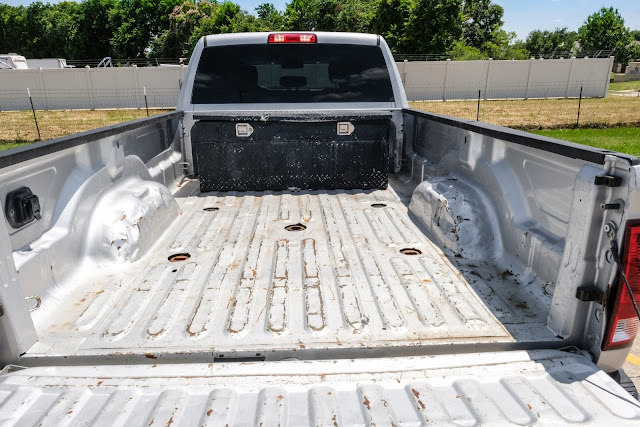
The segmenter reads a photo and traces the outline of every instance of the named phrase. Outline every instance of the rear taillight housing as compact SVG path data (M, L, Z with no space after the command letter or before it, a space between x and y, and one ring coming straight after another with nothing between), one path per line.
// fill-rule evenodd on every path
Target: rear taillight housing
M317 38L315 34L307 33L273 33L268 35L268 43L317 43Z
M640 323L634 308L631 297L623 280L622 276L619 277L612 313L603 344L603 350L611 350L631 346L636 336ZM624 247L621 256L622 263L625 274L637 303L640 303L640 220L628 221L625 230Z

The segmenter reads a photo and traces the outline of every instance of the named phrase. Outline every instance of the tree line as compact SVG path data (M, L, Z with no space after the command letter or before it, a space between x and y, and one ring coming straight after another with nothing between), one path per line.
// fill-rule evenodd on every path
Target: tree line
M532 31L525 41L516 40L516 35L503 29L503 8L489 0L291 0L281 12L269 3L260 4L252 15L231 1L200 0L83 0L79 2L65 1L55 4L35 2L25 7L0 4L0 52L15 52L28 57L58 57L70 59L95 59L110 56L116 58L167 58L188 57L201 35L236 32L294 30L369 32L383 35L394 53L446 55L454 59L524 59L553 51L577 53L581 50L613 50L620 62L640 56L640 48L632 42L640 38L640 31L629 31L616 8L604 8L591 15L576 33L563 28L552 31Z

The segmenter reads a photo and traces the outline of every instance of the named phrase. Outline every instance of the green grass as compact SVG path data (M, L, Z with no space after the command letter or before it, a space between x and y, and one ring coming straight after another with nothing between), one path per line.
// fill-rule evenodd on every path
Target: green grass
M30 142L0 142L0 151L7 150L14 148L23 146L31 144L32 142L28 141Z
M617 91L624 90L633 90L640 91L640 81L627 81L629 82L624 82L610 83L609 88L609 90Z
M147 111L134 109L121 109L117 110L68 110L36 111L41 137L43 141L123 122L145 117ZM31 111L1 111L0 116L0 151L38 141L38 136ZM167 112L168 110L152 109L148 112L153 115Z
M617 128L595 129L567 129L537 130L532 132L537 134L591 146L631 154L640 157L640 127L615 127Z

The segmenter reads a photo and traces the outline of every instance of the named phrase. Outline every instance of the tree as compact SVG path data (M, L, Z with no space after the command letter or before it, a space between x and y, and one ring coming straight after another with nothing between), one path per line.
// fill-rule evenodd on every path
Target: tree
M549 31L533 30L528 36L525 42L526 49L535 55L540 55L545 53L560 52L571 52L575 50L574 46L578 36L576 32L568 31L568 28L558 28L553 31Z
M6 53L11 52L22 52L25 39L24 37L26 13L26 8L21 6L15 7L4 4L0 4L0 52Z
M257 26L256 19L245 12L241 10L240 6L230 2L225 2L217 8L211 10L211 14L203 18L198 26L193 31L188 42L190 46L195 46L196 42L203 36L210 34L217 34L250 31L255 31Z
M239 5L229 2L219 4L214 1L201 0L196 3L192 0L187 0L180 5L175 7L169 16L169 29L162 32L152 43L149 57L188 57L199 39L203 36L213 34L266 30L264 20L275 11L275 7L271 12L268 7L262 8L263 16L257 18L240 9ZM275 19L272 15L270 19Z
M630 32L630 34L636 41L640 41L640 30L634 30Z
M110 22L116 29L111 40L114 55L120 58L137 58L144 57L153 40L169 25L169 16L175 6L179 5L184 0L119 0L117 7L110 11Z
M411 18L407 26L407 53L443 54L449 51L453 45L462 36L461 0L418 0L413 9Z
M77 25L76 36L73 42L76 47L76 54L71 58L80 59L99 59L107 56L111 56L111 42L115 29L112 25L109 19L109 15L116 6L116 0L84 0L80 5Z
M260 5L255 9L257 14L257 25L259 31L268 31L281 30L284 25L284 17L282 13L277 10L273 4L269 3L265 3Z
M530 58L530 54L523 42L516 40L516 34L513 32L507 32L501 29L494 32L493 39L483 45L482 50L488 54L491 58L501 60L522 60Z
M77 37L77 30L80 13L80 8L77 3L66 1L47 8L43 14L41 22L42 26L41 31L42 37L37 47L38 57L60 57L64 58L77 57L77 48L74 42Z
M116 0L85 0L80 3L65 1L53 5L36 2L26 7L14 7L0 4L0 52L15 52L30 58L45 57L58 57L72 59L102 58L110 53L110 41L113 35L113 28L109 23L109 14L116 4Z
M33 2L24 11L22 20L21 33L17 35L21 42L16 43L19 49L13 50L26 57L36 58L43 57L41 48L45 43L45 35L42 30L46 23L46 12L51 9L51 5L46 5L40 2Z
M286 30L295 31L307 31L316 29L317 21L318 0L292 0L287 6L284 15L284 26Z
M629 29L625 27L624 20L616 8L611 7L609 8L604 8L588 17L583 26L580 27L578 33L581 46L585 51L600 50L613 50L617 60L622 63L628 62L630 54L629 46L632 42L632 38Z
M466 45L463 40L457 40L453 45L451 49L447 54L454 60L485 60L489 58L488 54L487 54L479 49L471 46Z
M196 3L192 0L187 0L180 5L175 7L169 16L169 28L165 30L152 42L150 56L158 58L186 57L190 55L194 45L190 43L190 39L195 30L198 28L203 19L214 15L220 7L217 3L203 0Z
M486 43L491 41L495 32L499 30L503 24L502 18L505 10L500 6L492 3L491 0L465 0L462 6L462 12L463 20L462 24L463 38L466 44L479 49Z
M403 53L408 48L406 35L413 8L415 4L414 0L380 0L373 14L370 26L372 32L382 35L393 53Z
M370 23L374 10L374 6L373 2L360 0L318 0L316 4L317 7L315 15L316 22L315 29L321 31L363 32L368 32Z

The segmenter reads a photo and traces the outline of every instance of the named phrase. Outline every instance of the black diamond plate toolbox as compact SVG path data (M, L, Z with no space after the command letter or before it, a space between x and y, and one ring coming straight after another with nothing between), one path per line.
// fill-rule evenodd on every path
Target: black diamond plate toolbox
M387 187L389 139L391 122L387 119L377 119L307 121L285 120L219 120L201 119L194 124L191 134L194 162L194 167L199 176L201 191L253 191L299 189L366 189Z

